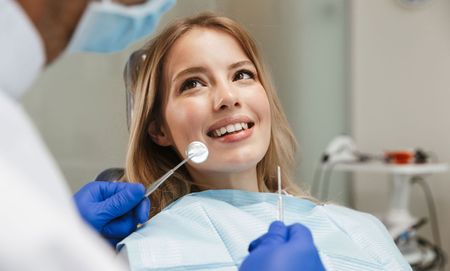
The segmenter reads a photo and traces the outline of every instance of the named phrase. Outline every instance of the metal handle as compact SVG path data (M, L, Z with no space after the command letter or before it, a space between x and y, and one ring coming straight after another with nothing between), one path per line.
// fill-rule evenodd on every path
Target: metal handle
M146 190L145 195L147 197L152 193L165 181L180 167L193 157L191 156L189 156L172 169L170 170L156 181Z

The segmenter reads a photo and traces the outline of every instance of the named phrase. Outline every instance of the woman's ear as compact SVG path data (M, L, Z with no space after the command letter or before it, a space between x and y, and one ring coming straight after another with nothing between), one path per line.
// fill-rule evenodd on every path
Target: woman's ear
M148 133L152 139L156 144L164 147L172 145L171 142L169 135L164 131L164 127L157 125L156 121L151 121L151 122L148 128Z

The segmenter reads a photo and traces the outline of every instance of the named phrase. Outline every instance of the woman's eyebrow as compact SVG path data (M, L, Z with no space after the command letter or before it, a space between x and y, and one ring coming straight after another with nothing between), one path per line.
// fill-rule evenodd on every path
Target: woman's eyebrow
M208 70L204 67L200 66L196 66L194 67L190 67L183 70L176 74L173 78L172 82L175 82L179 78L187 74L196 73L206 73L207 71ZM254 66L252 62L248 60L242 60L244 61L239 61L230 65L229 66L228 68L229 70L236 69L243 66L249 65Z
M231 64L229 67L230 70L239 68L240 67L248 65L254 66L254 65L251 61L247 60L242 60L244 61L241 61Z
M191 67L183 70L176 74L173 78L172 82L174 82L179 78L187 74L196 73L204 73L208 70L206 68L198 66L199 67Z

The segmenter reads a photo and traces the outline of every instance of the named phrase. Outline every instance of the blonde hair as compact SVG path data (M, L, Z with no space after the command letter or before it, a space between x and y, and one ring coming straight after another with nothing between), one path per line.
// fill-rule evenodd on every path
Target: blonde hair
M162 109L164 85L162 73L166 55L174 43L183 35L192 29L197 27L214 29L222 31L234 37L241 46L248 58L252 61L256 68L260 82L266 91L271 110L271 137L268 149L264 157L257 165L258 188L260 192L273 192L277 190L277 177L276 166L279 165L282 169L283 188L289 193L297 195L304 195L292 180L293 167L295 166L295 155L297 144L277 96L267 75L254 41L246 31L237 23L229 18L209 13L203 13L196 16L180 20L170 25L141 49L146 56L130 83L134 93L134 115L131 123L129 143L124 180L141 183L148 187L154 181L180 162L180 156L170 147L162 147L153 142L148 132L148 128L151 122L155 122L159 128L163 121ZM185 167L180 169L170 178L175 179L166 182L150 196L152 207L151 215L154 215L170 203L186 194L198 190Z

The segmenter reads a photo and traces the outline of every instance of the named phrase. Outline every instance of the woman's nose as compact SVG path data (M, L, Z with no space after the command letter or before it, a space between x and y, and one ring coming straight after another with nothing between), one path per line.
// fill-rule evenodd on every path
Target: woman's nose
M231 86L231 85L226 83L222 83L222 84L216 86L216 88L214 98L214 110L221 110L230 109L234 107L238 107L240 106L239 95L238 91Z

